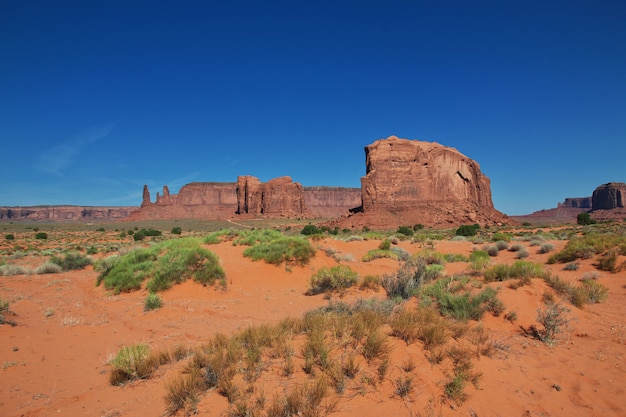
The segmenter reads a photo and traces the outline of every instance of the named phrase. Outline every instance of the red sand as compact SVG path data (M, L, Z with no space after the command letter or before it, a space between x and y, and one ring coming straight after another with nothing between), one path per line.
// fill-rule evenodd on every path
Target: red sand
M164 414L165 382L179 373L180 363L161 367L152 378L117 387L109 385L107 363L122 346L143 342L153 347L197 346L217 332L229 333L252 324L277 321L288 316L297 317L309 310L329 303L323 296L304 296L311 274L323 266L335 265L336 261L320 250L309 265L302 267L269 266L262 262L253 262L242 256L244 248L224 243L208 247L219 256L227 275L228 288L224 293L189 281L162 294L164 307L144 313L145 290L111 297L102 287L95 287L97 273L90 269L70 273L0 277L0 297L11 302L12 319L18 326L0 325L0 416L159 416ZM366 393L343 396L334 415L341 416L422 415L485 416L626 416L624 357L626 353L626 324L622 315L626 304L626 270L616 274L601 272L598 281L610 289L608 302L586 306L583 311L570 305L570 329L556 346L550 347L523 334L521 329L536 324L537 309L542 306L541 296L548 287L542 280L534 279L531 285L514 290L505 283L494 283L508 310L517 312L518 320L513 324L500 317L485 315L482 322L489 336L502 347L494 357L475 359L475 369L483 374L478 389L468 385L469 400L460 407L441 400L446 376L441 367L430 366L419 343L394 342L393 358L414 358L417 389L409 399L403 401L394 396L389 382ZM340 256L352 255L353 260L346 263L361 276L389 273L397 269L398 263L387 258L364 263L359 260L369 250L377 247L378 241L347 242L325 240L313 243L319 248L332 249ZM198 415L218 415L226 410L226 399L210 391L198 404ZM595 268L585 260L578 271L562 271L562 265L546 266L563 279L573 281ZM438 252L469 254L473 245L467 242L437 242ZM384 292L354 290L345 295L347 300L375 296L384 297ZM501 252L493 262L508 263L515 259L515 253ZM467 263L446 264L448 274L460 272L467 268ZM535 247L529 247L530 260L544 263L548 255L537 255ZM419 251L422 245L400 242L402 247L412 253ZM556 250L562 248L565 242L555 241Z

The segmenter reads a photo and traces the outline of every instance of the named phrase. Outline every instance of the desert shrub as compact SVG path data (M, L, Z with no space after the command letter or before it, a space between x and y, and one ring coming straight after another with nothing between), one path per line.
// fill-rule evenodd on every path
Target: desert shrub
M441 269L428 269L427 263L421 258L416 258L402 263L398 271L392 274L385 274L382 279L382 285L390 298L400 297L406 300L413 295L414 291L426 283L431 281L440 275Z
M373 291L378 291L379 287L381 284L381 280L379 276L375 275L366 275L362 280L359 286L361 290L368 289L375 290Z
M497 232L491 237L491 241L496 243L502 241L507 243L510 242L512 237L511 234L499 232ZM503 250L505 249L500 249Z
M182 231L181 227L177 226L176 226L171 229L171 234L181 235Z
M36 239L41 239L43 240L48 238L48 236L46 232L37 232L35 236Z
M540 254L543 254L551 252L554 250L554 245L549 243L546 243L542 245L539 251Z
M394 246L389 250L396 255L398 260L401 261L407 261L411 258L409 252L402 248L398 246Z
M422 258L428 264L444 264L444 255L431 249L424 249L414 255L417 258Z
M506 250L508 249L509 245L507 241L501 240L499 240L495 242L495 244L496 248L501 251Z
M414 232L413 228L412 228L408 226L399 226L396 232L397 234L401 234L408 237L412 236Z
M410 376L404 376L400 375L402 376L397 377L394 383L394 393L400 397L403 398L407 397L411 395L414 389L413 384L413 378Z
M416 231L418 231L424 229L424 225L419 223L413 226L413 230Z
M582 225L589 225L594 224L597 222L595 220L591 219L590 214L586 212L582 212L577 215L577 224Z
M601 256L598 260L596 267L600 270L611 272L616 272L616 267L617 255L616 251L609 251Z
M470 269L476 273L478 273L482 271L491 263L489 254L483 250L476 250L471 253L469 257L470 265Z
M455 254L449 253L443 255L443 261L446 262L468 262L469 258L464 255L460 254Z
M62 271L80 270L84 268L88 265L92 264L91 258L83 256L79 253L75 252L67 253L64 257L51 257L50 262L54 263L60 266L64 270Z
M398 260L398 254L391 250L387 250L375 249L369 251L363 256L362 261L365 262L369 262L375 259L386 258L395 259L393 260Z
M499 250L497 246L493 245L491 246L487 246L485 249L485 250L488 254L491 257L495 257L499 254Z
M528 257L529 256L529 252L525 249L523 249L517 252L517 258L520 259L524 259Z
M134 230L130 229L132 230L128 230L127 234L130 236L134 235L135 231L134 233Z
M14 234L6 234L5 237L6 240L14 240L15 238Z
M541 265L534 263L520 260L514 262L512 265L500 264L495 265L484 271L484 277L486 282L499 281L503 281L518 278L526 278L543 277L545 274Z
M62 267L59 265L55 263L48 261L41 265L36 268L35 271L36 274L40 274L59 273L63 271Z
M181 238L175 240L165 241L147 248L140 248L133 250L122 256L107 258L96 265L96 269L102 271L98 278L97 285L103 282L106 288L112 290L116 293L139 289L145 279L152 278L146 287L152 292L161 291L192 277L198 282L204 285L210 285L219 280L225 286L223 269L219 265L219 260L216 255L200 246L198 239L190 238Z
M517 252L521 250L525 249L524 245L523 245L519 243L515 243L509 247L509 251L513 252Z
M552 264L558 262L563 263L576 261L578 259L588 259L597 254L603 253L612 250L616 251L622 245L626 244L626 237L613 233L588 233L581 237L574 237L570 239L564 249L550 256L547 262Z
M6 315L9 311L9 307L10 305L9 301L5 300L4 299L0 297L0 325L8 323L6 319Z
M27 274L31 273L31 271L19 265L13 265L7 264L5 265L0 265L0 276L26 275Z
M462 225L456 230L455 234L459 236L475 236L480 228L481 227L477 224L472 224L474 225Z
M310 287L306 294L310 295L320 294L324 292L342 290L350 287L356 283L358 279L358 274L345 265L337 265L330 268L322 268L313 275L310 280Z
M308 235L306 236L312 235L319 234L323 233L323 230L312 224L308 224L303 227L303 228L301 232L302 235Z
M301 265L306 264L315 254L315 250L311 244L307 239L295 237L279 237L277 239L265 242L259 242L248 248L244 251L244 255L255 261L262 259L267 263L278 265L284 262L290 263L291 262Z
M538 309L537 320L543 327L543 329L535 329L535 334L540 340L549 345L552 345L556 342L558 334L562 332L569 322L569 318L565 315L569 310L565 307L558 304L548 304L545 309Z
M575 288L571 296L571 302L577 307L582 308L586 304L591 304L604 302L608 297L608 288L592 279L582 279L580 287Z
M378 249L381 250L389 250L391 247L391 242L389 239L385 239L379 244Z
M502 314L504 307L502 303L499 299L497 299L497 291L490 287L485 288L482 292L474 295L466 291L458 293L449 285L453 282L448 280L447 284L444 279L441 284L436 283L427 291L422 292L426 295L430 295L436 303L441 314L461 321L474 320L479 320L486 311L490 311L495 315ZM461 289L458 286L456 290Z
M149 378L156 369L161 365L160 360L157 356L150 355L150 348L144 344L137 344L123 347L113 359L108 363L111 368L111 372L109 375L109 382L113 385L121 385L134 379L140 379Z
M145 301L144 302L144 311L148 311L156 309L162 307L163 302L161 297L157 294L153 293L149 293L146 297Z
M141 241L145 239L145 235L140 231L139 231L135 233L134 232L133 237L134 241Z
M97 253L98 253L98 248L94 247L96 246L91 246L87 249L86 254L89 255L93 255Z
M562 269L569 271L575 271L579 269L579 264L575 262L569 262L571 263L566 264L564 268Z

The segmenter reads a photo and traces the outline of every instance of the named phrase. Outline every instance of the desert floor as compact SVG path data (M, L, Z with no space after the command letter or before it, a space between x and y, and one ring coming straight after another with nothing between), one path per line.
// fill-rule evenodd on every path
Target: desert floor
M339 299L339 294L305 296L311 275L321 268L338 264L337 257L361 276L395 273L400 263L386 258L362 263L362 255L378 246L381 240L344 241L328 237L312 243L319 250L307 266L275 266L243 257L245 247L226 242L206 247L217 255L226 273L227 289L223 291L188 281L162 293L164 307L144 312L145 290L115 295L95 285L98 274L90 265L85 270L52 274L0 276L0 297L11 303L7 318L16 325L0 325L0 416L166 416L166 384L180 373L185 361L161 366L152 377L113 387L109 382L109 361L122 347L142 342L155 349L169 349L181 344L193 349L219 332L229 334L253 325L277 322L286 317L300 317L306 312ZM460 405L446 399L442 391L450 371L445 361L435 366L428 361L419 340L408 345L397 338L392 343L394 364L387 380L375 385L349 389L338 397L332 416L560 416L626 416L626 319L626 270L615 273L598 271L597 281L609 289L608 299L602 303L586 305L583 310L566 303L569 326L554 346L546 345L523 330L537 324L537 310L543 306L542 296L551 290L541 278L532 279L530 284L513 290L506 281L491 283L509 311L515 311L518 319L513 322L488 314L470 326L482 325L496 349L490 356L477 356L473 361L475 371L482 374L477 386L468 384L465 390L469 397ZM45 243L19 257L3 255L4 262L34 268L49 258L42 250L58 247L87 246L95 232L55 232L50 233ZM525 242L530 254L526 260L539 263L566 281L575 283L586 273L595 271L596 258L581 261L578 271L563 271L563 264L546 265L547 256ZM235 415L225 398L210 389L193 408L198 415ZM394 392L394 375L400 375L399 363L414 361L412 393L402 398ZM432 244L437 252L467 255L481 245L467 241L433 240ZM384 298L386 291L354 288L340 295L345 302L371 297ZM468 271L468 262L445 263L447 276ZM514 263L517 254L502 250L491 263ZM412 254L423 250L425 243L402 241L397 244ZM563 248L568 241L551 239L555 252ZM98 241L115 240L118 232L108 231ZM24 241L29 232L15 233L15 242ZM294 375L293 384L304 377ZM11 245L4 241L4 254ZM267 390L277 390L268 381ZM110 255L97 253L95 259ZM620 255L618 265L626 259Z

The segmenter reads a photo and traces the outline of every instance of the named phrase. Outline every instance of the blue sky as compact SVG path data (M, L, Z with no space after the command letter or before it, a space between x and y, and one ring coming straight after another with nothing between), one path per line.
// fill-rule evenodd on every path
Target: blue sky
M0 141L2 145L0 171L0 205L72 204L79 205L140 205L143 184L148 184L154 194L166 183L174 193L185 183L196 181L235 182L238 175L254 175L264 181L286 174L306 186L320 185L358 187L365 170L364 146L389 135L437 142L454 148L478 162L491 181L494 206L506 214L523 214L554 206L565 198L590 196L597 185L612 181L626 182L626 3L620 0L574 1L237 1L0 0Z

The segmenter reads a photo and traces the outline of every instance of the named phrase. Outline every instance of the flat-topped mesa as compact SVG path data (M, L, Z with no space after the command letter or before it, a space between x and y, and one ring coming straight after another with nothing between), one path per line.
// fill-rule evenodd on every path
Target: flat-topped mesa
M558 203L557 208L569 208L592 209L592 197L580 197L578 198L565 198L564 203Z
M618 182L613 182L601 185L594 190L592 197L592 210L602 210L621 209L625 207L626 199L626 183Z
M343 225L388 228L400 225L422 224L437 227L452 226L465 223L478 223L482 225L502 224L507 222L506 216L494 209L491 196L490 181L480 170L479 164L452 148L435 143L404 139L393 136L389 136L365 147L366 163L366 175L361 178L362 202L362 213L358 213Z

